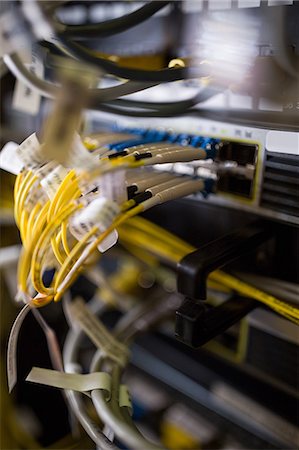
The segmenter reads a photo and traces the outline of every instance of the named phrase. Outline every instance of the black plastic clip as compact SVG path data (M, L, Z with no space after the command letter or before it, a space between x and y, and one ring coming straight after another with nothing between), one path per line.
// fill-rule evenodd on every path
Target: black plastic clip
M243 317L256 306L256 302L250 299L235 297L217 307L211 307L203 302L207 295L206 289L208 275L213 271L252 251L262 243L272 237L272 228L268 222L257 221L220 238L185 256L178 265L178 291L187 297L176 313L176 337L183 342L193 347L198 347L227 329Z
M216 307L212 307L201 301L195 301L192 299L186 298L181 306L176 313L176 325L175 334L177 339L192 347L198 347L206 343L232 326L254 309L259 303L253 299L237 296L235 296Z
M184 257L179 263L177 268L178 272L177 284L178 292L188 297L204 300L206 299L206 284L208 275L213 271L252 251L258 246L272 236L270 225L266 222L257 221L211 242L198 249Z

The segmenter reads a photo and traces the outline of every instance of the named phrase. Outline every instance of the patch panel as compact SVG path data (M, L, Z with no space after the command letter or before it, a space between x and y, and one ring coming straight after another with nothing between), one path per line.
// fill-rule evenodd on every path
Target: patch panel
M126 128L119 131L140 135L140 141L130 141L110 146L116 150L122 150L127 146L142 144L149 142L155 142L164 141L182 145L198 147L215 152L215 156L216 164L207 163L204 161L188 164L184 166L177 164L171 166L172 171L181 173L192 174L192 164L194 169L193 174L203 176L207 175L209 176L215 172L219 175L217 186L217 191L230 193L241 197L252 198L253 194L254 175L257 158L257 154L258 148L256 144L251 144L229 141L224 141L215 138L184 133L176 133L139 128Z
M143 138L149 133L153 137L157 136L165 141L182 145L191 145L196 147L213 148L217 154L216 158L218 183L217 194L210 195L208 201L212 203L243 210L265 217L291 224L299 225L299 187L297 179L299 160L299 133L295 131L271 130L259 127L251 127L209 120L198 117L151 119L142 119L118 118L112 121L110 115L88 112L91 125L91 130L99 128L99 123L109 129L130 132ZM176 171L180 173L197 174L201 176L215 175L215 169L205 161L199 164L195 162L176 166ZM282 180L286 185L288 193L278 190ZM202 196L198 196L195 200L202 201Z

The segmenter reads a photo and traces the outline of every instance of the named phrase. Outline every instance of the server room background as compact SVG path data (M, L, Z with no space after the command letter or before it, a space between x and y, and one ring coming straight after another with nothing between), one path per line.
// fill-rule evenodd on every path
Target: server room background
M298 440L299 206L299 2L286 0L188 0L182 1L2 0L0 13L1 139L0 165L1 381L1 420L0 449L298 449Z

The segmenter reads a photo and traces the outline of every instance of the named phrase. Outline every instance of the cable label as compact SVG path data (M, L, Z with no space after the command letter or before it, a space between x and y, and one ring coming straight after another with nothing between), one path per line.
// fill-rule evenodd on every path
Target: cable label
M16 82L13 95L12 104L13 108L17 110L34 116L38 113L40 108L41 98L40 94L35 90L31 89L27 86L21 81L17 79ZM42 79L44 75L44 68L42 62L38 59L34 53L32 53L32 60L30 64L25 64L30 72L31 72L39 78Z
M111 378L109 374L104 372L96 372L88 374L69 373L36 367L33 367L31 371L27 376L26 381L68 390L72 390L88 394L91 391L97 389L104 390L106 401L110 401L111 389Z
M17 150L17 154L23 163L27 168L36 168L36 166L40 166L46 162L44 154L42 150L42 147L39 142L37 138L36 133L33 133L26 139L20 144Z
M106 174L101 177L100 182L100 189L102 196L119 204L123 203L128 199L126 185L126 174L125 170L118 170L118 171Z
M115 202L109 201L102 197L98 197L89 203L84 209L74 216L70 223L70 232L79 240L94 227L97 226L100 233L103 233L111 224L120 211L119 207ZM102 242L98 247L101 252L104 252L113 246L117 242L118 234L116 230L113 230Z
M39 184L37 181L32 187L29 192L27 196L25 201L25 205L27 210L31 211L34 206L39 202L42 204L46 203L47 198L43 191L39 188Z
M86 148L82 142L81 137L76 133L73 141L72 148L70 152L68 152L67 157L63 163L67 167L73 168L81 170L87 170L85 171L93 170L97 164L97 161L94 155L91 154Z
M44 189L50 199L53 199L55 195L57 190L68 172L69 171L62 166L60 164L56 166L54 170L52 170L42 179L40 183Z
M82 300L78 299L70 305L71 314L75 320L95 345L108 357L123 367L126 366L129 355L128 348L116 339L108 330L105 326L89 309Z

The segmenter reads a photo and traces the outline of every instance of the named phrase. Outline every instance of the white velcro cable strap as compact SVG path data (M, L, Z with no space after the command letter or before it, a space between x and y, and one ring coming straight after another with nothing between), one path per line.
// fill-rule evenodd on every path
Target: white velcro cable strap
M70 232L74 235L76 239L80 241L87 231L90 231L96 225L100 231L103 232L109 227L120 212L119 206L113 201L108 200L103 197L96 197L82 210L74 216L70 222ZM118 235L117 230L113 230L101 243L98 247L101 252L104 252L117 243Z
M0 168L15 175L18 175L21 171L24 165L22 161L19 157L17 153L17 149L19 148L19 145L14 142L10 141L11 142L6 143L2 149L0 153Z
M42 146L38 140L36 133L33 133L22 142L19 146L17 150L18 156L23 163L26 168L30 168L47 162Z
M108 330L105 326L89 309L81 299L76 299L70 306L70 310L73 317L82 329L96 346L107 356L118 364L124 368L127 363L129 353L128 348L117 340Z
M120 408L125 407L126 407L129 409L131 416L133 412L132 402L128 388L125 384L121 384L120 386L119 393L119 404Z
M68 373L43 368L33 367L26 379L26 381L68 390L73 390L84 393L88 393L93 390L99 389L104 391L106 401L110 401L111 391L111 377L108 373L102 372L96 372L88 374Z

